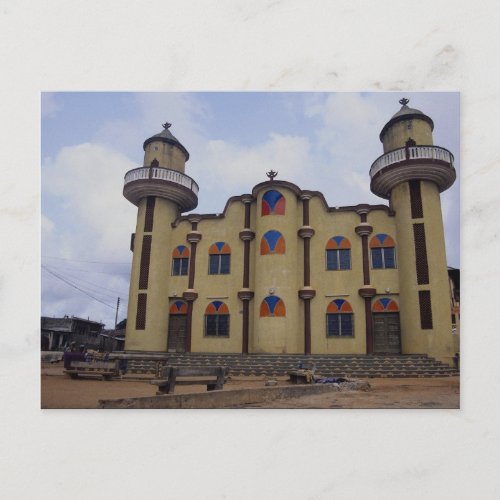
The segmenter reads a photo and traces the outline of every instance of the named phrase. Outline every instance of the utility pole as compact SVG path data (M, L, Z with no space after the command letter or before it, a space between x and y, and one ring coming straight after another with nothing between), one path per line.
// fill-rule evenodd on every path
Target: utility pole
M116 331L117 323L118 311L119 309L120 299L118 296L116 309L115 324L115 329Z

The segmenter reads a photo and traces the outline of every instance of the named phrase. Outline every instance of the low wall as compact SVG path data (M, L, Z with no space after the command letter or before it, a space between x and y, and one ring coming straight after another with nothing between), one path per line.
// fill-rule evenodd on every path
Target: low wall
M99 408L108 409L209 409L237 407L242 405L262 403L278 399L295 398L308 395L312 395L339 391L343 388L337 384L319 384L317 385L301 385L268 387L253 389L244 389L213 391L202 393L174 394L149 397L119 399L109 400L99 400ZM349 390L369 390L370 386L366 381L349 382Z

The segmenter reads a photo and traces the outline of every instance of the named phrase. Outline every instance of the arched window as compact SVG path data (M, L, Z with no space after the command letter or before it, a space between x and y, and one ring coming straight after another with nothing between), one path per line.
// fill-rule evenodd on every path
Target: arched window
M231 251L230 246L223 242L215 242L209 249L209 274L230 274L230 257Z
M383 269L394 268L396 267L395 256L395 243L392 237L386 234L381 233L373 236L370 241L370 245L372 262L372 269Z
M328 305L326 317L327 321L327 337L351 337L354 335L353 322L353 313L351 305L345 299L335 299Z
M282 317L286 316L286 311L284 302L281 298L273 295L265 298L262 302L260 308L260 317Z
M266 232L262 238L260 248L261 255L276 254L285 254L285 239L279 231L271 230Z
M172 276L187 275L188 273L189 261L189 257L190 253L188 248L183 245L179 245L173 250L172 257Z
M372 312L398 312L399 308L398 304L392 299L388 298L380 298L373 303L372 308Z
M186 302L178 300L174 302L171 306L169 310L169 314L172 315L183 315L187 314L187 306Z
M279 192L275 190L270 190L263 194L261 208L261 216L270 215L285 215L285 207L286 201L283 195Z
M326 247L326 270L345 270L351 268L351 245L349 240L342 236L334 236L328 240Z
M224 302L218 301L212 301L207 307L205 313L205 336L216 337L229 337L229 311L227 306Z

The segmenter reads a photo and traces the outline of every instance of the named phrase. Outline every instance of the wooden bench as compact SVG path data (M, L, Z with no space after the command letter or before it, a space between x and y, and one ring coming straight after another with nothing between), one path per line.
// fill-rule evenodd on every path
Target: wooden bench
M222 390L228 370L224 367L179 367L165 366L160 371L160 378L150 382L158 387L158 394L170 394L174 393L176 385L207 385L207 391L218 390Z
M119 375L119 371L118 360L114 361L95 361L91 362L79 361L72 361L69 368L64 370L72 378L76 378L80 375L96 375L101 376L103 380L109 380L111 377Z
M312 370L302 369L294 370L288 372L290 382L294 384L309 384L313 383L314 379L314 374Z

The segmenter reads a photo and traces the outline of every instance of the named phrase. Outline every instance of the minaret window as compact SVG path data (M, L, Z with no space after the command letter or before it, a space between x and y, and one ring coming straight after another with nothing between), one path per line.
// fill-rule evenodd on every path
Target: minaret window
M351 337L354 335L353 312L351 305L345 299L334 299L327 307L326 321L327 337Z
M209 273L214 275L219 274L230 274L230 257L231 251L230 246L223 242L217 242L210 246L209 253Z
M283 301L280 297L272 295L265 298L262 302L260 308L260 317L282 317L286 316L286 310L285 305Z
M229 337L229 311L227 306L224 302L218 301L212 301L207 307L205 313L205 336L216 337Z
M349 240L342 236L334 236L328 240L326 247L326 270L344 270L351 269L351 260L350 249L351 245Z
M263 194L261 208L261 216L272 215L285 215L285 207L286 201L283 195L279 192L275 190L270 190Z
M172 256L172 276L188 275L189 259L189 249L183 245L178 245L174 250Z
M396 267L395 252L395 243L391 236L381 233L372 237L370 244L372 263L372 269L387 269Z
M270 230L264 234L261 240L260 251L261 255L276 254L285 254L286 247L284 238L280 232L275 230Z

